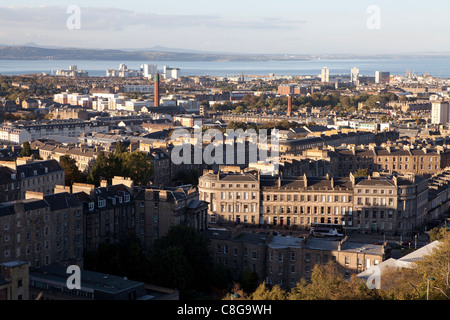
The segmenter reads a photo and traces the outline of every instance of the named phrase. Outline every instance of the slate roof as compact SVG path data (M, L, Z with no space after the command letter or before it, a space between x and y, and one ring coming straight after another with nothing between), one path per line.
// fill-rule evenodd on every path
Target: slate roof
M74 208L82 205L82 203L73 195L66 192L56 194L44 196L44 199L33 199L19 200L2 203L0 205L0 216L12 215L15 214L15 204L22 203L25 211L40 209L49 207L51 211L63 210L70 208Z
M83 291L102 292L110 294L116 294L125 290L145 285L143 284L144 283L126 279L123 277L91 271L81 269L81 287ZM35 280L44 279L47 281L56 283L64 287L66 284L67 278L66 267L57 265L50 265L39 268L34 268L30 269L30 278Z
M15 174L14 170L11 169L7 167L0 166L0 184L5 184L9 183L14 180L11 178L11 174Z
M53 160L39 161L27 164L19 165L17 167L17 175L22 178L22 174L23 172L25 178L35 176L34 173L36 170L37 175L42 175L46 174L45 169L46 167L48 171L48 173L63 172L65 171L63 169L57 160L51 159Z

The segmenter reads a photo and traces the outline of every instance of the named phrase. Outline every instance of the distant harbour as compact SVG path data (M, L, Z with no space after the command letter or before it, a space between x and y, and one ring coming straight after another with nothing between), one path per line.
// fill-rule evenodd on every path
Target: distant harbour
M72 65L77 65L79 70L84 70L88 72L90 77L101 77L106 75L106 69L118 69L120 64L124 63L130 69L139 69L142 64L157 64L158 70L162 70L164 65L179 68L182 76L197 76L204 75L216 77L229 76L244 74L249 75L268 75L272 73L276 76L291 76L318 75L323 67L328 67L331 74L349 74L351 68L356 67L360 70L360 74L366 76L374 76L376 71L388 71L393 75L405 75L407 71L418 75L429 74L434 77L450 78L450 57L429 57L423 58L375 59L357 59L353 60L335 59L323 59L295 61L251 61L247 62L225 61L128 61L74 60L0 60L0 75L20 75L38 73L36 74L46 73L50 75L55 74L58 69L67 69Z

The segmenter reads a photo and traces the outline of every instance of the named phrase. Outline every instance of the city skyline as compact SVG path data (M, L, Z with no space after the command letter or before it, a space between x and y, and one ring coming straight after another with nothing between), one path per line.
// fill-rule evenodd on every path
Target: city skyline
M187 3L181 1L140 3L136 1L78 1L47 1L39 3L27 0L0 4L0 43L6 45L17 45L31 42L43 46L113 49L165 47L201 51L261 54L400 54L424 52L450 52L450 43L441 40L450 24L445 18L446 8L450 10L450 4L438 0L429 2L427 8L417 1L392 3L387 1L347 1L341 4L326 0L315 3L284 0L275 3L268 1L248 1L244 2L232 1L211 4L210 1L198 0Z

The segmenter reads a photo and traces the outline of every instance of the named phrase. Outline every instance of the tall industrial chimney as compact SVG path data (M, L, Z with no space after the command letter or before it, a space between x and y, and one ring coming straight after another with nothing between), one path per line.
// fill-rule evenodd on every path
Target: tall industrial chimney
M289 118L292 114L292 96L290 95L288 95L288 103L287 116L289 116Z
M159 73L157 73L156 75L155 73L154 82L155 82L154 87L154 107L158 107L159 105L160 98L159 97Z

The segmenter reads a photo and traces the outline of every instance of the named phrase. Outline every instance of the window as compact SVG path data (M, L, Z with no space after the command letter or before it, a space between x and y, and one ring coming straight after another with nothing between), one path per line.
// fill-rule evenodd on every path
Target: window
M106 205L106 200L101 198L99 198L98 201L98 207L101 208L105 207Z

